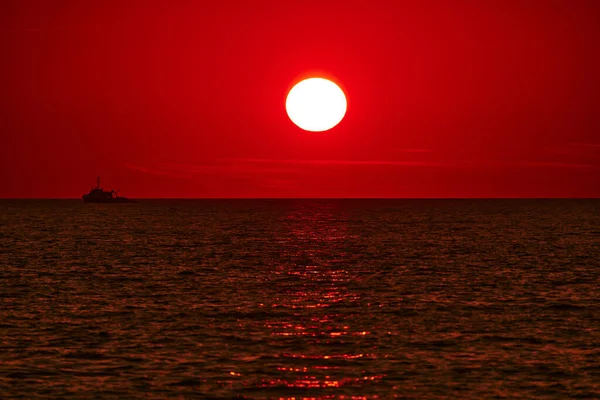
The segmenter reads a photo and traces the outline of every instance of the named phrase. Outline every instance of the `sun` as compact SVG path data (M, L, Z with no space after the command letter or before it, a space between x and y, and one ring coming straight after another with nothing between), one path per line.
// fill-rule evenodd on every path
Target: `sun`
M326 131L338 125L345 116L347 108L347 101L344 93L337 84L329 80L322 78L309 78L298 83L289 91L286 101L286 108L288 116L295 125L306 131L317 132Z

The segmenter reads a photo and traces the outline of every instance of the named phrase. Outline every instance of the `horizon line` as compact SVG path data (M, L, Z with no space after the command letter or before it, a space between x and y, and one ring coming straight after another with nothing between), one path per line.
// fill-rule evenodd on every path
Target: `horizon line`
M600 200L600 197L594 197L580 196L576 197L566 196L539 196L525 196L521 197L509 196L504 197L498 196L480 196L464 197L460 196L448 197L441 196L439 197L127 197L131 200L228 200ZM0 201L7 200L74 200L82 201L81 197L0 197Z

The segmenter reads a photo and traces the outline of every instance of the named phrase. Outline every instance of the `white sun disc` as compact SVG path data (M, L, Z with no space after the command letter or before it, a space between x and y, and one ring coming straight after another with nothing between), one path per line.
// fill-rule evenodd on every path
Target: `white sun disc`
M292 122L302 129L307 131L318 132L329 130L339 124L346 114L347 106L347 101L344 92L333 82L329 80L321 78L309 78L298 83L292 88L288 94L286 101L286 107L287 113Z

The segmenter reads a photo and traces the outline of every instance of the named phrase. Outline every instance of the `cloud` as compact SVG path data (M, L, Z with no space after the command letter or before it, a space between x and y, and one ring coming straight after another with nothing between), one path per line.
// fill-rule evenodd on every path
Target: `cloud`
M443 167L456 166L456 164L421 161L403 161L381 160L352 160L318 159L271 159L249 158L231 158L227 159L224 159L230 162L235 162L249 164L268 164L291 165L296 165L300 166L305 165L329 165L352 166L411 166L434 167Z
M571 163L561 162L548 162L526 161L519 162L513 163L514 166L531 167L554 168L573 168L577 169L584 168L595 168L599 167L594 165L588 164Z
M293 186L297 178L309 172L306 168L335 166L354 168L366 167L415 168L452 168L465 169L488 168L547 168L580 169L600 168L598 165L580 163L536 161L526 160L515 161L481 160L466 160L451 162L374 160L309 159L280 159L258 158L224 158L212 160L210 163L200 164L162 163L149 166L144 166L132 164L124 164L127 168L143 173L159 176L193 180L203 175L210 175L228 178L234 178L254 181L266 186Z
M585 148L600 149L600 144L592 143L580 143L574 142L569 144L571 145L569 146L576 147Z
M167 170L182 171L198 174L221 174L225 173L246 175L267 174L275 175L280 174L298 173L302 171L296 168L284 166L247 165L240 162L235 162L236 159L221 159L205 164L193 164L169 163L160 164L160 167Z
M432 153L433 151L432 149L420 148L394 148L396 149L392 149L392 151L400 153Z
M176 174L170 171L165 170L158 167L149 167L128 163L123 164L123 166L131 170L139 172L156 176L160 176L180 178L189 179L190 177L189 175L181 174Z
M232 158L227 161L250 164L254 164L295 165L300 166L304 165L363 166L380 166L403 167L434 167L455 168L516 167L576 168L595 168L599 166L589 164L558 162L528 161L529 160L507 162L491 160L468 160L451 162L411 161L375 160L336 160L318 159L314 160L288 159L269 159L247 158Z

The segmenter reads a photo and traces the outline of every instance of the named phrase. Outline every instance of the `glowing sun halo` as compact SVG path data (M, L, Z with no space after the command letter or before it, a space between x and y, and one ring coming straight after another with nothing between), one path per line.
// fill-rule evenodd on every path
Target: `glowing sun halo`
M343 91L333 82L329 80L321 78L309 78L298 83L289 91L286 101L286 107L287 113L292 122L302 129L307 131L318 132L329 130L337 125L344 118L347 107L347 102Z

